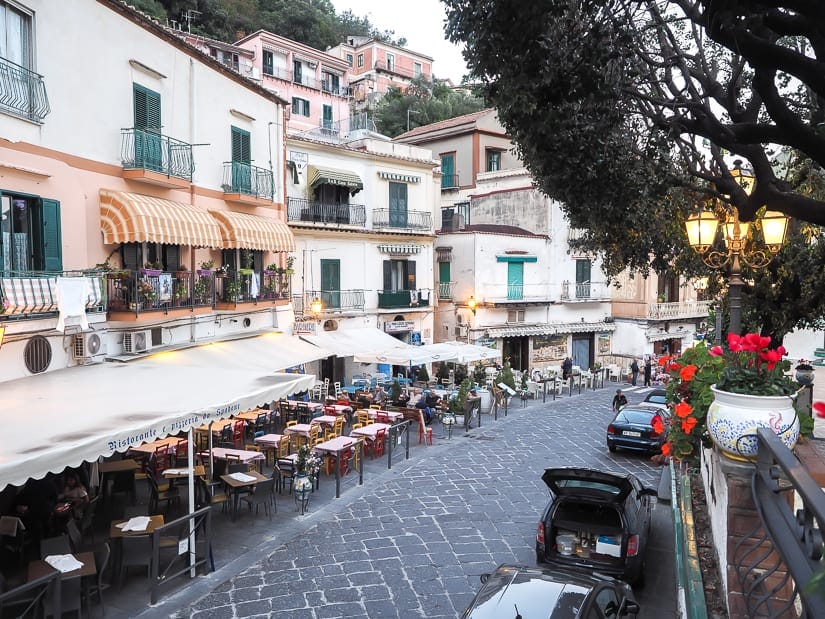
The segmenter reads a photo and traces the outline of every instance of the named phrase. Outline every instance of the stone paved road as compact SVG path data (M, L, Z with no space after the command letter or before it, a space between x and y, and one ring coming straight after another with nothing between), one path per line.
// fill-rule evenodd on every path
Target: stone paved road
M508 417L494 421L485 416L482 428L466 433L457 430L450 441L439 437L443 428L435 426L436 445L414 451L414 457L377 476L371 476L362 488L348 488L341 498L319 508L299 527L260 551L263 560L239 559L233 567L236 575L224 581L226 569L206 579L212 589L196 601L186 599L198 594L197 586L173 597L144 615L169 616L171 609L182 609L176 616L201 619L262 616L285 618L371 618L458 617L479 587L479 576L505 561L535 565L534 539L537 521L548 495L540 476L546 466L582 466L633 472L646 484L656 487L661 472L641 456L609 453L604 442L604 429L610 417L610 403L614 390L607 388L546 402L515 403ZM641 394L630 394L630 402L641 399ZM647 616L664 616L659 609ZM659 574L668 585L673 580ZM656 511L670 509L661 504Z

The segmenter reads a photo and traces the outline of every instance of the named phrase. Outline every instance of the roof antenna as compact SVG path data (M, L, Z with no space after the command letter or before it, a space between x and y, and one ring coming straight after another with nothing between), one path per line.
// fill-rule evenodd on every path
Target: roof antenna
M187 23L187 30L190 35L191 33L191 25L196 15L200 15L202 12L192 9L187 9L181 18Z

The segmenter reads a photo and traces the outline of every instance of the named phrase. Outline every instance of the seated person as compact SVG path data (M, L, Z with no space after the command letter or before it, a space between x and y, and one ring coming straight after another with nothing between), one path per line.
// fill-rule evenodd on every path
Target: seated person
M408 390L401 390L398 395L398 396L393 403L396 406L402 407L406 407L410 400L410 396Z
M372 398L372 404L383 405L387 402L388 396L381 385L377 385L374 391Z
M431 423L433 415L435 414L441 398L436 394L429 391L425 391L416 403L415 406L423 411L425 424Z
M58 498L71 504L75 518L79 519L82 518L84 508L89 502L89 494L85 487L81 484L77 475L74 471L70 471L65 474L64 488Z

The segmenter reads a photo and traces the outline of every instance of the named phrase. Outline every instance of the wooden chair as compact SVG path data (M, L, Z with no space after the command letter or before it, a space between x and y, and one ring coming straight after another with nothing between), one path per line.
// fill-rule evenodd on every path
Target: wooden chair
M354 425L353 423L351 430L354 430L359 429L363 427L363 424L361 423L355 423Z
M310 428L308 438L306 444L312 446L316 445L316 441L319 437L320 433L320 429L319 424L313 424Z
M424 419L423 412L421 409L417 409L418 413L419 435L419 444L424 443L426 447L426 445L433 445L432 441L433 433L432 428L426 425Z
M377 412L376 415L376 422L381 423L389 424L389 417L387 413L388 412L381 411L383 412Z
M290 441L288 435L283 435L278 443L277 458L285 458L289 456L290 452Z
M383 456L385 449L386 434L386 430L382 429L376 433L376 437L373 443L373 447L372 451L374 456Z
M298 424L298 421L296 420L291 420L286 422L285 427L287 428Z
M244 432L245 422L242 420L238 420L233 423L232 429L232 441L234 449L243 449L244 441Z
M336 419L334 426L334 436L343 436L345 421L343 416Z
M175 447L175 455L174 453L175 465L176 467L181 466L185 466L188 461L188 451L189 441L186 439L180 439L177 443Z
M369 415L368 411L363 409L359 409L356 413L357 418L359 424L366 425L369 421Z

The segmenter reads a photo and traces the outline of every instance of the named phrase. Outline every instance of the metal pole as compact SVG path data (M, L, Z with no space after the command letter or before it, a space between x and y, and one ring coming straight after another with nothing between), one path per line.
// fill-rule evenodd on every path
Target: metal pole
M741 334L741 318L742 300L741 293L744 282L741 277L741 266L739 260L739 253L735 252L732 257L731 269L728 289L730 322L728 332L737 334Z
M194 428L190 427L187 434L188 444L187 455L188 477L189 525L189 539L190 577L194 578L196 575L196 551L195 524L193 515L196 509L194 491Z

